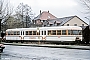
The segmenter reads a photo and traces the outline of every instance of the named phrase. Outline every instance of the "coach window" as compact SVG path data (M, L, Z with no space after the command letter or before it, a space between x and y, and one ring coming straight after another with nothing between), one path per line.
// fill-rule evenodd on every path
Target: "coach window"
M8 35L11 35L11 32L9 30Z
M13 35L13 31L11 31L11 35Z
M61 35L61 30L57 30L57 35Z
M71 35L71 30L68 30L68 35Z
M62 30L62 35L66 35L66 30Z
M36 35L36 31L33 31L33 35Z
M48 33L48 35L51 35L51 30L49 30Z
M29 35L32 35L32 31L29 31Z
M52 30L52 35L56 35L56 30Z
M79 31L78 33L78 30L72 30L73 35L78 35Z
M79 31L78 29L79 35L82 35L82 31L80 29Z
M36 33L38 34L36 35L40 35L40 31Z
M21 32L17 31L17 35L20 35L20 33Z
M28 31L26 31L26 35L28 35Z
M16 35L16 31L14 31L14 35Z

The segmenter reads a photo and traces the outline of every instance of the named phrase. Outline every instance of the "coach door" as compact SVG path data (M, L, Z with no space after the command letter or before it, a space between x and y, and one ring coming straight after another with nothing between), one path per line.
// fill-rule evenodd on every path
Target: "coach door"
M21 34L20 39L23 40L24 40L24 31L21 31Z
M46 30L43 30L42 33L42 40L46 40Z

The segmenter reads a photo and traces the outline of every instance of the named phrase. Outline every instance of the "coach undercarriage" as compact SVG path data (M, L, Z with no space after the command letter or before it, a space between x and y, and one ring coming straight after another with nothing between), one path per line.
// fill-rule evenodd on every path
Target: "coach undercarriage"
M60 44L67 45L80 44L82 42L80 41L51 41L41 40L37 41L39 40L6 40L3 42L10 43L19 43L32 44Z

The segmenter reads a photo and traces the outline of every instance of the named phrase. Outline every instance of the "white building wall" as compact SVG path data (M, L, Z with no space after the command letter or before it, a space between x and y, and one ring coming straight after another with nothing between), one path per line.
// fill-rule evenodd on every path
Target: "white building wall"
M76 17L75 17L69 21L68 22L64 24L64 26L68 26L66 25L69 24L69 26L75 26L73 25L77 24L77 26L82 26L83 23L85 27L86 26L88 25L83 22L83 21Z

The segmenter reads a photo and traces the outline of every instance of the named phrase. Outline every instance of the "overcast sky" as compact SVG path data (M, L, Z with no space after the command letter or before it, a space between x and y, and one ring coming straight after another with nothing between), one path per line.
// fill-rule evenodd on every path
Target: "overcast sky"
M49 12L58 18L72 16L77 15L78 16L82 19L84 20L84 14L80 13L84 10L83 9L79 3L79 1L77 0L10 0L11 4L15 7L17 7L20 3L29 4L27 5L31 6L32 9L35 14L35 16L39 15L41 9L41 11L48 11L49 9ZM85 22L88 22L88 20L85 20ZM81 10L82 10L82 11L81 12Z

